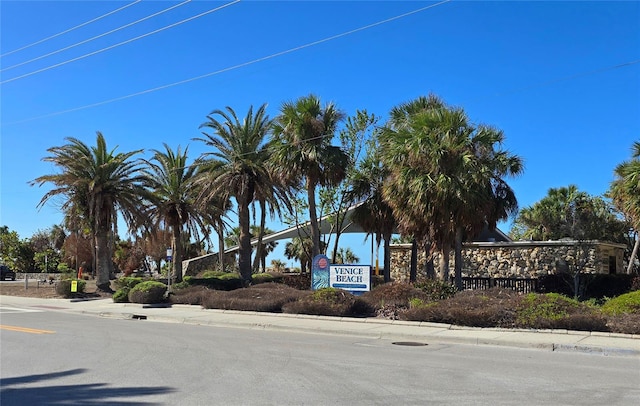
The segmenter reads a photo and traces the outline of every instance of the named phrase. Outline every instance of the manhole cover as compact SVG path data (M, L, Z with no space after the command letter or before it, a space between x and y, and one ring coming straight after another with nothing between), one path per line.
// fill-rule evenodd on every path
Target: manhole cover
M412 342L408 341L406 342L393 342L392 344L396 345L407 346L426 346L429 344L418 342Z

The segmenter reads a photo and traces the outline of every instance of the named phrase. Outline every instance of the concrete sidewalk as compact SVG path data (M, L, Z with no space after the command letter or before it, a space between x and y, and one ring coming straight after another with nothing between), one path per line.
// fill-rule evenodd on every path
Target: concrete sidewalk
M254 312L232 311L203 309L199 306L181 305L164 306L114 303L111 299L90 300L40 299L0 295L0 313L14 309L55 311L121 319L135 319L159 322L167 322L225 327L288 331L322 334L339 334L366 338L425 343L455 343L477 345L488 345L538 349L554 351L575 351L606 355L640 357L640 335L562 330L550 330L542 331L492 328L474 328L423 322L413 322L372 318L349 318Z

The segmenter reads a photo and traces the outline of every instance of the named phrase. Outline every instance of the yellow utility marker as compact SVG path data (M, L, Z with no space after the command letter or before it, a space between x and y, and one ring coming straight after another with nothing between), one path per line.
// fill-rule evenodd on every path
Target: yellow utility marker
M3 330L22 332L34 334L53 334L56 332L55 331L36 329L29 328L25 327L12 326L4 325L0 325L0 329Z

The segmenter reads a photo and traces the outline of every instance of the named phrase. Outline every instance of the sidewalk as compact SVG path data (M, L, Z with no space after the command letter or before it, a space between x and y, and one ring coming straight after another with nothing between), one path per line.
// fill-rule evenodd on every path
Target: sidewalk
M474 328L423 322L413 322L372 318L348 318L270 313L215 310L203 309L199 306L179 305L165 306L113 303L112 299L91 300L39 299L0 295L0 308L36 309L122 319L131 319L223 327L244 328L324 334L336 334L375 339L423 343L454 343L476 345L487 345L537 349L553 351L577 351L604 355L640 357L640 335L560 330L539 331L490 328Z

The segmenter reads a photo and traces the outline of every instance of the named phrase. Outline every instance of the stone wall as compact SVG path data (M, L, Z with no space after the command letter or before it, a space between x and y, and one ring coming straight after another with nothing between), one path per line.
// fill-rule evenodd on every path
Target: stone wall
M213 270L217 268L218 260L218 253L211 254L208 254L198 257L182 261L182 276L195 276L199 273L206 270ZM235 262L235 253L225 253L225 262L227 262L227 266L233 266Z
M463 276L476 277L492 277L535 278L544 275L575 270L577 266L590 273L624 273L623 261L624 245L597 241L535 241L518 241L516 242L485 242L465 243L463 250ZM411 244L397 244L391 246L391 277L395 280L408 280L410 270ZM425 252L418 249L418 275L425 274ZM434 267L438 276L440 257L439 253L434 255ZM449 267L451 273L453 273L454 257L453 250L450 254Z

